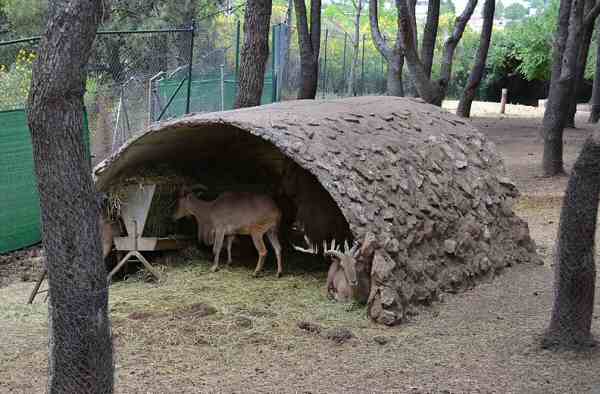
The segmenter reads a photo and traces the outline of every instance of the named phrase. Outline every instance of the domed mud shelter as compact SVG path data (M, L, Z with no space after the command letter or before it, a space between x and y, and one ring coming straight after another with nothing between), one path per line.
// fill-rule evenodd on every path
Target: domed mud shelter
M536 259L535 248L526 223L513 213L512 204L518 193L515 186L506 176L502 161L493 144L469 124L457 117L417 99L389 97L362 97L337 100L308 100L285 102L253 108L216 113L193 115L155 125L135 136L117 152L96 167L95 176L99 190L106 190L126 174L139 172L158 163L167 165L183 175L196 179L213 190L259 190L273 194L284 214L284 227L298 220L309 239L317 243L334 238L361 240L369 233L375 234L376 246L370 269L372 279L368 311L371 319L390 325L401 322L414 306L437 300L441 292L457 292L490 278L507 266Z

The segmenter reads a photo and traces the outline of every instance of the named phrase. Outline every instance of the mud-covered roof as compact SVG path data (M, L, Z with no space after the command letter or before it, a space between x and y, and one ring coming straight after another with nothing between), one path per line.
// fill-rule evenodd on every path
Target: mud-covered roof
M370 232L374 234L379 245L370 270L372 278L368 312L371 318L386 324L394 324L403 320L411 304L426 303L436 299L441 291L458 291L516 262L531 261L536 251L526 224L512 212L512 202L518 194L514 184L507 178L502 161L493 144L466 121L437 107L426 104L416 99L381 96L328 100L294 101L218 113L193 115L155 125L137 135L94 170L98 187L103 190L124 171L160 160L180 160L194 165L204 160L213 164L234 159L237 154L263 161L262 155L269 156L269 166L285 161L314 176L293 188L291 195L311 189L302 196L298 215L312 220L305 232L315 240L341 234L328 229L348 228L355 240ZM287 180L286 171L279 171L279 179ZM339 223L340 213L345 217L343 225Z
M387 197L410 187L411 180L417 184L421 183L415 162L422 162L424 158L419 156L424 144L439 144L460 145L471 136L476 144L480 139L480 134L463 120L440 109L415 99L380 96L330 100L301 100L284 102L252 108L205 114L198 114L156 124L136 135L115 153L96 167L94 172L98 188L102 190L123 171L144 162L158 161L167 158L214 156L213 141L222 137L227 129L251 134L271 143L289 158L314 175L339 206L354 233L362 226L377 233L386 219L381 214L393 209L396 198Z

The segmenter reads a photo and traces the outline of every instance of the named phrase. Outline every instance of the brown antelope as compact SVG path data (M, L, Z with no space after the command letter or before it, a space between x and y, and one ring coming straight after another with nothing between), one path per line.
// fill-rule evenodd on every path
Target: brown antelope
M227 192L222 194L213 201L204 201L195 197L190 189L184 188L179 194L173 219L177 220L187 216L194 216L198 225L198 238L200 242L213 243L214 261L211 271L216 272L219 267L219 258L224 239L227 238L228 257L231 261L231 244L235 235L250 235L259 255L253 276L257 276L262 269L267 252L263 237L266 234L276 253L277 263L277 277L282 276L282 267L281 248L278 238L278 227L282 216L281 212L273 200L265 195L246 192Z
M332 262L328 271L326 288L328 296L340 302L347 302L352 301L355 297L355 293L358 286L358 277L356 267L356 258L358 255L358 244L354 244L351 249L345 241L345 250L343 253L336 245L333 239L329 248L328 248L325 242L323 246L324 255L328 256L332 258Z
M370 269L373 256L375 249L375 237L372 233L367 233L359 249L359 244L355 243L351 249L345 241L344 245L344 252L335 243L333 239L329 247L324 241L322 249L311 243L309 239L305 237L307 248L299 247L294 245L294 249L307 253L318 254L321 250L325 256L329 256L332 260L327 277L326 288L328 296L336 301L343 302L356 301L363 304L367 302L369 296L371 284Z

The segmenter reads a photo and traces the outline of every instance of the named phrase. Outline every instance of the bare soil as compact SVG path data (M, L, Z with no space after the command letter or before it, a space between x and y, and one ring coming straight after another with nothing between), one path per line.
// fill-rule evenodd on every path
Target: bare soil
M206 261L164 267L162 281L157 284L134 280L115 283L110 290L116 367L116 392L123 393L270 392L523 393L600 393L600 352L597 348L585 353L555 353L539 348L538 340L548 321L551 309L553 276L551 264L553 247L566 177L548 179L537 176L542 151L538 135L541 111L530 107L509 106L505 116L496 115L498 104L475 103L473 123L496 143L523 195L516 207L518 214L527 219L545 266L526 265L511 267L492 281L462 294L447 296L444 302L423 308L405 324L393 329L375 325L366 320L364 308L327 301L323 288L325 270L306 271L295 261L297 269L278 281L271 272L259 279L250 278L253 261L237 261L234 267L210 274ZM0 289L0 393L43 393L47 379L47 307L39 300L33 305L24 304L33 284L21 281L18 275L11 275L10 283ZM579 129L565 131L565 158L569 169L585 137L593 130L585 123L586 113L578 118ZM600 301L596 301L593 329L600 336ZM15 270L2 269L0 261L0 276Z

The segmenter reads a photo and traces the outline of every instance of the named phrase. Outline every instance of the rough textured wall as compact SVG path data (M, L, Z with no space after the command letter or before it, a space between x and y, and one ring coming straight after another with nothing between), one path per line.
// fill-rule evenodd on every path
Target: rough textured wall
M441 291L460 291L514 263L535 260L535 248L526 224L512 213L512 202L518 192L506 175L502 162L492 143L465 121L440 109L415 99L390 97L362 97L339 100L319 101L295 101L227 112L190 116L156 125L138 135L95 169L100 190L126 168L175 152L183 155L184 150L202 147L203 141L223 129L233 127L270 142L286 156L314 175L341 210L355 238L361 240L368 231L374 233L380 247L373 260L369 315L377 321L386 324L394 324L403 320L411 305L436 300Z

